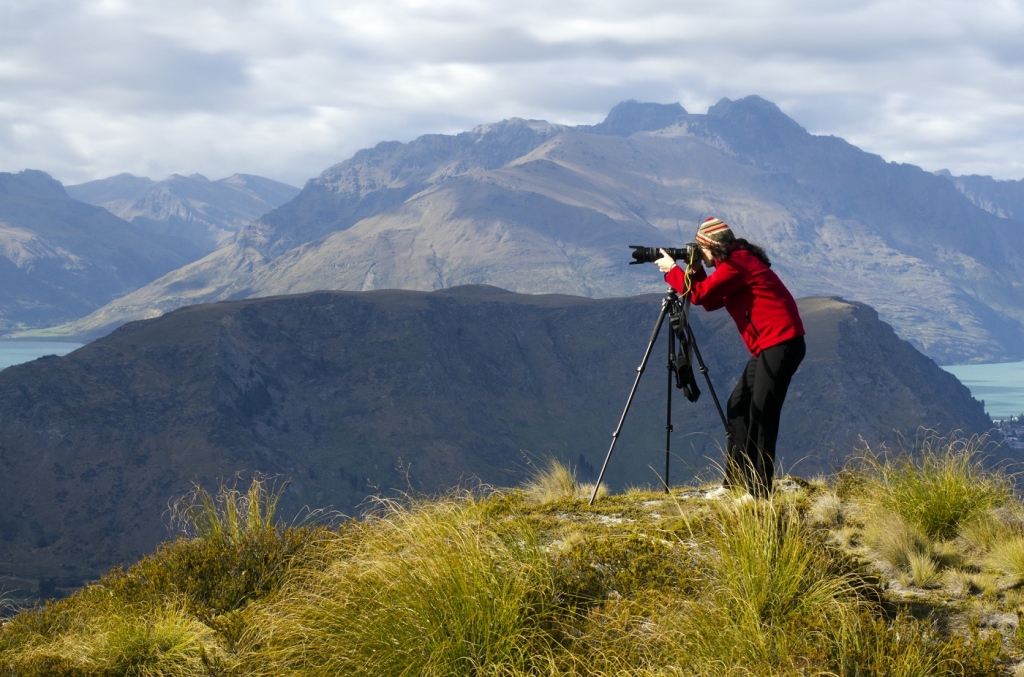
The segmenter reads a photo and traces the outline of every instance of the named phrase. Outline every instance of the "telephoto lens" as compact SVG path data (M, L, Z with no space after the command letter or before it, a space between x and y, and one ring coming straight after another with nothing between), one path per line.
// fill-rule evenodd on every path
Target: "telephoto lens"
M696 244L690 243L679 248L660 247L628 246L633 249L632 256L633 260L630 265L654 262L662 256L660 249L664 249L670 257L676 260L681 260L688 261Z

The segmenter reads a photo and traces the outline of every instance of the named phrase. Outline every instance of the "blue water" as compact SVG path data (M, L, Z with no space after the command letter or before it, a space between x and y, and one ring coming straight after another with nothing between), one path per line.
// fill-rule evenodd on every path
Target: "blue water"
M0 370L5 369L10 366L30 361L46 355L64 355L78 348L83 344L67 342L40 341L7 339L0 339Z
M1024 362L1008 363L959 365L941 367L951 373L970 389L972 396L976 399L984 401L985 410L991 418L1000 420L1021 415L1024 411Z

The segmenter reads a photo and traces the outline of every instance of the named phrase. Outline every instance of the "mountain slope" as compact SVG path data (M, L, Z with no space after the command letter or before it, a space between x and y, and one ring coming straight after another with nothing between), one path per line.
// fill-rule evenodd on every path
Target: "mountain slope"
M957 189L962 193L975 205L999 217L1020 221L1024 220L1024 180L1016 181L999 181L987 176L972 175L968 176L953 177L948 171L936 172L953 182Z
M205 483L259 471L292 479L282 503L283 514L295 514L302 505L350 510L369 493L394 489L427 492L474 478L502 485L519 483L531 459L554 456L577 465L585 479L602 463L660 309L660 295L601 300L557 295L518 295L491 287L462 287L433 293L405 291L331 292L191 306L152 320L129 324L63 358L46 358L0 371L0 526L5 552L0 575L74 582L98 575L117 562L134 560L166 537L165 502L188 491L193 480ZM861 437L870 442L922 425L981 433L991 424L965 387L903 341L865 305L821 298L799 301L809 332L809 355L794 380L784 416L779 451L783 469L807 475L836 469ZM658 483L665 464L665 330L655 348L605 478L615 487ZM693 405L674 392L672 482L678 482L721 461L722 428L704 380L701 399ZM747 356L726 314L694 312L692 321L719 397L725 400Z
M624 102L601 125L573 127L513 119L454 136L428 135L407 143L388 142L358 153L312 180L294 200L264 216L222 249L61 330L66 334L94 337L129 319L145 317L190 303L325 289L436 289L483 282L527 293L557 292L603 297L658 291L662 284L653 271L627 267L628 244L679 245L691 240L699 219L713 212L768 248L782 275L798 295L839 295L871 304L905 337L941 363L1024 358L1024 224L979 209L947 179L911 166L888 163L835 137L812 136L768 101L751 96L738 101L723 100L703 115L687 113L681 106Z
M295 197L300 189L262 177L238 174L214 182L199 174L188 176L174 175L160 182L121 173L117 176L67 187L68 194L75 199L108 209L112 213L140 228L151 232L186 239L205 255L225 243L246 225Z
M194 259L198 252L186 242L156 234L143 233L106 211L71 199L60 184L42 172L26 170L18 174L0 173L0 289L0 332L19 328L46 326L80 317L111 301Z

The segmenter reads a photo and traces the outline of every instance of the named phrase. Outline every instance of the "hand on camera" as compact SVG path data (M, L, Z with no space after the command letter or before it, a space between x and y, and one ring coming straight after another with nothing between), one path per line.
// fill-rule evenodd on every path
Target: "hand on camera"
M674 259L671 258L664 249L659 249L662 255L662 257L654 261L662 273L667 273L674 267L677 265Z

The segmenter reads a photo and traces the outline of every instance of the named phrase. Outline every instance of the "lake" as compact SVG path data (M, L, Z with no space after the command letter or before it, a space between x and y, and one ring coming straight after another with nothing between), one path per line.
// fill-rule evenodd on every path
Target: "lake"
M943 369L951 373L970 389L973 397L985 402L985 410L991 418L1000 420L1021 415L1024 411L1024 362L1007 363L959 365L943 366Z
M48 355L64 355L78 348L84 344L67 342L41 341L10 339L0 339L0 370L18 364L30 361Z

